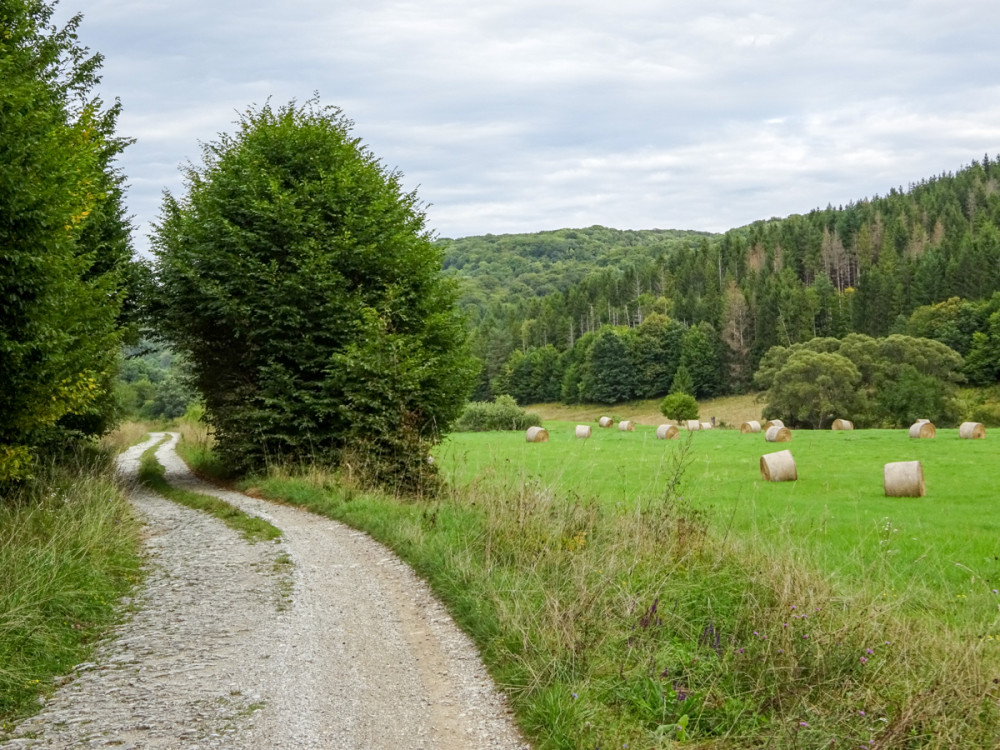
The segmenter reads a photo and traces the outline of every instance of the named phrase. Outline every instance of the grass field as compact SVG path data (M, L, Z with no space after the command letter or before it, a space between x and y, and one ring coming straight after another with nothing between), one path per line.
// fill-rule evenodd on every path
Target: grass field
M586 748L736 748L939 748L1000 746L1000 615L995 587L997 514L991 509L990 468L997 457L990 441L959 441L956 431L940 430L935 440L912 441L905 431L795 432L791 444L766 444L762 436L718 429L657 442L652 420L632 433L596 429L588 441L572 437L579 412L566 422L548 418L549 443L527 444L522 433L455 434L437 449L436 461L450 481L442 496L417 500L384 495L352 484L350 477L314 466L280 467L240 482L246 489L340 519L388 544L422 575L477 644L489 671L506 693L519 723L539 750ZM925 463L928 491L925 498L889 499L882 497L882 463L917 458ZM773 485L760 481L759 460L763 452L791 448L799 466L800 481ZM192 432L183 455L205 471L211 466L210 442ZM635 410L609 416L636 418Z
M995 440L959 440L958 430L939 430L935 439L911 440L905 430L795 431L789 444L768 444L761 434L742 434L736 429L683 433L679 440L657 441L654 427L638 425L634 433L595 428L589 441L574 438L573 422L548 421L549 443L528 444L520 433L453 433L437 451L441 468L456 486L468 489L537 482L559 496L631 506L655 503L672 477L672 463L680 454L687 465L679 491L694 507L707 511L714 530L752 539L755 545L793 551L839 586L881 585L886 597L905 597L907 607L997 636L1000 603L1000 515L996 468L1000 462L1000 444ZM886 462L921 460L928 492L924 498L885 498L881 473ZM758 464L763 453L791 449L800 475L797 482L762 482Z

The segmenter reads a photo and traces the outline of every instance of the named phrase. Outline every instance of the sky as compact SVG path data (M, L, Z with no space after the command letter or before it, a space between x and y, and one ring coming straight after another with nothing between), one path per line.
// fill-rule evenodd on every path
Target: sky
M182 165L200 162L201 145L235 130L235 121L251 106L310 100L337 106L355 123L353 132L424 201L429 228L442 238L600 225L622 229L684 229L722 231L763 219L850 203L957 169L1000 151L1000 9L995 0L842 0L838 2L710 0L532 0L60 0L57 20L81 12L80 42L105 56L100 93L105 101L122 100L119 134L137 139L120 161L129 183L128 206L136 224L135 247L146 253L165 190L183 196Z

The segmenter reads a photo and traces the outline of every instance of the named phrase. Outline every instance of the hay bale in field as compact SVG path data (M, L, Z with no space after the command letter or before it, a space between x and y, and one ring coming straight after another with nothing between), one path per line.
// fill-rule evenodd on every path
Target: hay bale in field
M688 431L697 431L701 429L701 422L697 420L685 420L685 426Z
M791 432L789 428L782 426L773 426L768 428L765 434L766 442L791 442Z
M533 443L547 442L549 439L549 434L544 428L536 426L528 428L526 435L526 442Z
M762 478L766 481L797 481L797 468L793 457L789 449L777 452L763 455L760 460L760 469Z
M851 421L843 419L835 419L832 424L831 429L836 431L839 430L849 431L854 429L854 425Z
M921 497L925 495L925 486L921 461L890 462L884 465L884 492L887 497Z
M621 420L618 425L618 429L621 431L635 431L635 425L634 421L628 420Z
M711 422L701 422L701 426L700 429L703 430L709 430L713 428L713 426Z
M575 434L576 438L586 439L591 437L591 427L588 425L577 425L575 429Z
M984 439L986 435L985 427L982 423L974 422L963 422L959 428L959 437L963 439Z
M603 428L611 428L614 422L612 418L607 416L602 416L599 420L599 426Z
M658 427L656 434L657 439L674 439L679 437L679 428L675 425L663 424Z
M761 426L760 421L752 420L751 421L745 422L741 426L740 431L742 434L761 433Z
M765 432L772 427L783 427L785 426L782 420L778 419L773 419L766 422L763 428Z
M909 436L912 438L934 438L936 435L936 427L928 420L917 420L909 429Z

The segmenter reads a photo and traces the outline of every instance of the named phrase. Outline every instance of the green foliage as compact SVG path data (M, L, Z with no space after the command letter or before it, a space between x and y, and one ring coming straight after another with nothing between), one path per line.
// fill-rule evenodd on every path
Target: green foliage
M492 402L470 402L454 425L455 432L512 431L523 431L532 426L540 426L542 422L540 417L517 406L513 398L507 395L500 395Z
M551 345L571 352L580 336L611 325L638 331L646 319L661 314L688 327L709 325L718 363L700 373L692 369L699 395L743 391L769 348L799 344L816 337L842 338L854 332L878 338L894 333L937 339L964 356L971 354L973 333L990 337L988 319L1000 306L1000 255L1000 159L987 156L957 171L843 206L754 223L719 235L677 234L660 238L596 227L530 235L491 236L447 241L450 267L464 283L463 301L475 323L476 355L484 361L483 378L486 391L513 350ZM649 341L636 346L637 396L660 396L676 365L676 348L655 355ZM966 374L977 383L995 382L1000 375L981 341ZM579 398L571 387L563 399Z
M698 419L699 409L697 400L692 396L684 392L675 392L666 396L662 401L660 405L660 410L663 415L669 419L679 422L686 420Z
M695 389L694 381L686 366L680 365L676 370L671 384L670 391L671 394L686 394L690 395L694 393Z
M788 424L822 428L839 415L849 415L858 426L907 426L918 418L927 418L939 424L953 424L958 415L955 386L962 380L962 357L940 342L897 334L878 339L852 333L843 339L819 338L789 347L774 347L765 355L755 376L755 384L765 391L765 416L783 418Z
M146 420L175 419L184 415L198 400L198 394L190 385L182 360L167 349L143 341L138 347L127 347L115 388L116 397L124 413L129 417Z
M416 194L402 192L399 173L387 170L350 132L352 124L337 110L309 102L305 106L263 107L243 114L238 131L204 147L204 165L187 170L187 194L180 199L167 195L154 239L157 286L154 308L162 335L190 361L222 459L237 471L262 466L266 460L315 460L334 465L349 460L372 480L409 492L432 480L433 468L426 460L429 449L458 416L476 370L465 349L465 330L455 311L455 288L442 274L440 251L431 243Z
M632 358L636 371L636 396L640 398L651 398L669 392L680 362L681 354L681 345L686 329L679 321L673 320L662 314L652 313L646 317L638 327L634 329L634 334L631 338Z
M850 360L840 354L819 352L802 349L792 353L775 375L767 394L768 403L764 413L768 415L782 415L792 425L807 425L817 429L828 426L838 414L857 414L857 388L861 379L860 373Z
M116 416L111 392L119 342L131 311L122 307L127 287L140 275L130 259L129 224L122 207L122 178L111 163L128 142L113 135L119 105L106 108L92 93L102 59L78 44L76 33L81 17L76 15L62 30L51 25L54 4L33 0L12 0L0 8L0 216L0 299L4 300L0 329L0 463L0 482L27 477L34 457L44 445L64 442L69 435L95 435L107 430Z
M706 322L691 327L685 332L681 342L680 366L685 368L692 378L694 388L692 395L703 398L717 395L722 392L722 362L719 349L719 338L712 326Z
M596 403L613 404L634 398L636 385L636 375L625 333L614 328L606 327L599 332L589 350L589 355L585 361L580 384L580 396L583 401Z
M510 395L519 403L537 403L559 401L564 372L559 352L551 345L540 348L533 348L526 352L515 350L505 364L503 370L494 382L494 392Z

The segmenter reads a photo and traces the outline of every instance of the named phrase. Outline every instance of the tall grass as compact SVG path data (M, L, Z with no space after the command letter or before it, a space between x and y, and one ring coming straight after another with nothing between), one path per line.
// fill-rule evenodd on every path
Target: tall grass
M431 502L414 503L362 492L342 479L310 469L297 473L279 469L244 483L265 495L311 508L365 530L392 547L429 581L463 628L474 637L493 676L509 696L519 721L540 748L666 748L683 739L695 747L894 748L996 747L1000 741L1000 662L987 639L967 639L885 597L880 580L844 588L836 580L803 563L795 537L767 546L754 533L720 533L708 515L677 492L697 456L688 442L671 453L657 493L647 493L629 503L591 499L509 463L499 465L491 481L470 481Z
M163 428L159 423L144 421L128 421L120 424L111 432L102 437L100 442L102 448L114 454L118 454L130 447L142 441L148 433Z
M51 693L57 680L74 665L85 660L96 639L121 615L120 599L140 580L139 524L132 513L122 486L115 480L109 456L87 451L40 467L34 480L0 502L0 730L10 729L15 720L37 710L39 697Z

